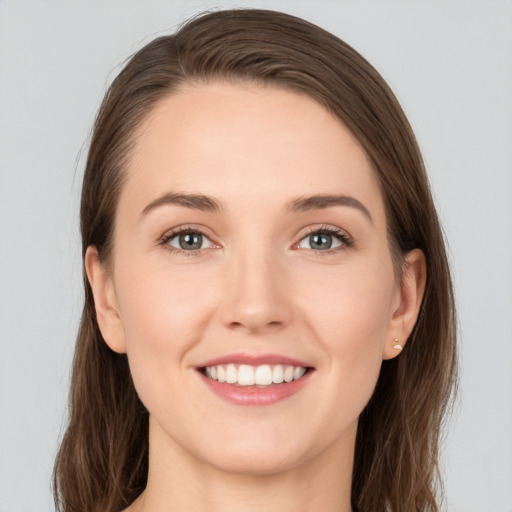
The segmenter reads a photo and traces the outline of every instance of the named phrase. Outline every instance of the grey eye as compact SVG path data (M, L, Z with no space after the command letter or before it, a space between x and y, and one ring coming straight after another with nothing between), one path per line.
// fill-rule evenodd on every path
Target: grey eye
M323 251L338 247L339 247L344 243L338 238L340 237L327 233L317 232L309 235L304 238L300 241L299 247L301 248L310 249L318 251Z
M180 233L176 235L169 239L168 244L173 247L179 249L186 251L190 251L202 249L208 247L212 245L211 241L205 236L200 233L191 231L187 232Z
M323 250L330 249L332 245L333 239L332 235L326 234L314 234L309 236L309 243L312 249Z

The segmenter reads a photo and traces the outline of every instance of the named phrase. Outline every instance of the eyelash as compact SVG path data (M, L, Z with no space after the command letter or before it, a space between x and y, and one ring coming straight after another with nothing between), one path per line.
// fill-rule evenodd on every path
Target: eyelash
M319 227L311 228L307 233L302 236L298 242L294 244L294 248L300 244L305 238L315 234L326 234L334 236L340 241L342 245L333 249L318 251L308 249L317 255L322 256L332 255L346 249L354 247L355 243L354 239L345 231L339 228L323 225ZM192 226L181 226L162 236L160 240L160 245L164 246L169 251L174 254L184 255L188 257L197 255L203 249L189 250L181 250L169 245L170 241L180 234L185 233L194 233L199 234L211 241L207 234L202 229Z
M167 233L161 238L160 243L163 246L173 254L183 255L187 257L199 255L198 254L202 249L192 250L181 250L169 245L170 241L177 236L183 233L194 233L199 234L206 238L210 240L207 234L201 229L193 226L181 226Z
M326 234L334 236L341 242L341 246L331 249L320 251L315 251L310 249L315 255L322 256L334 255L344 250L354 247L355 243L354 239L345 231L339 228L323 225L319 227L312 228L303 236L301 238L298 243L294 244L294 247L298 245L304 239L314 234Z

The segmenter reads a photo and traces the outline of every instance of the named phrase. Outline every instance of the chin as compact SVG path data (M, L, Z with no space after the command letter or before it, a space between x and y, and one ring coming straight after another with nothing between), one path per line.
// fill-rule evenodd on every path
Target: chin
M208 462L217 469L227 473L249 476L268 476L288 471L300 465L305 458L293 450L272 450L267 446L265 451L256 449L254 450L246 450L240 454L240 450L227 450L220 454L220 458L211 458Z
M246 424L239 425L237 429L226 429L222 435L213 435L200 444L196 444L196 456L215 468L228 473L247 475L262 476L285 472L299 466L314 457L325 449L322 442L328 441L326 437L307 429L300 430L298 422L293 429L284 424L256 422L252 425Z

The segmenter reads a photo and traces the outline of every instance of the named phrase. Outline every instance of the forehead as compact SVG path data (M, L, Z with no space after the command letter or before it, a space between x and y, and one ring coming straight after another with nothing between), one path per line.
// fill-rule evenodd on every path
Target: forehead
M212 83L187 85L159 102L140 127L129 163L127 181L120 197L128 197L130 205L147 203L160 194L171 191L202 193L216 197L228 206L249 206L250 200L281 203L291 197L312 194L349 194L382 210L380 191L376 177L366 153L351 132L325 108L309 96L280 88L247 83L235 84Z

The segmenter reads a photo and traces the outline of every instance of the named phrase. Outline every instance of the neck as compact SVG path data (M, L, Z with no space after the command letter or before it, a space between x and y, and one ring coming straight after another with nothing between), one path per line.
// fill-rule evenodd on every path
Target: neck
M300 463L296 466L273 474L245 474L228 472L197 459L172 442L162 443L162 433L153 421L150 425L150 449L148 483L146 490L126 512L156 512L173 510L201 512L254 512L264 510L268 512L311 512L321 510L325 512L351 512L351 486L356 428L356 423L349 436L330 446L321 453Z

